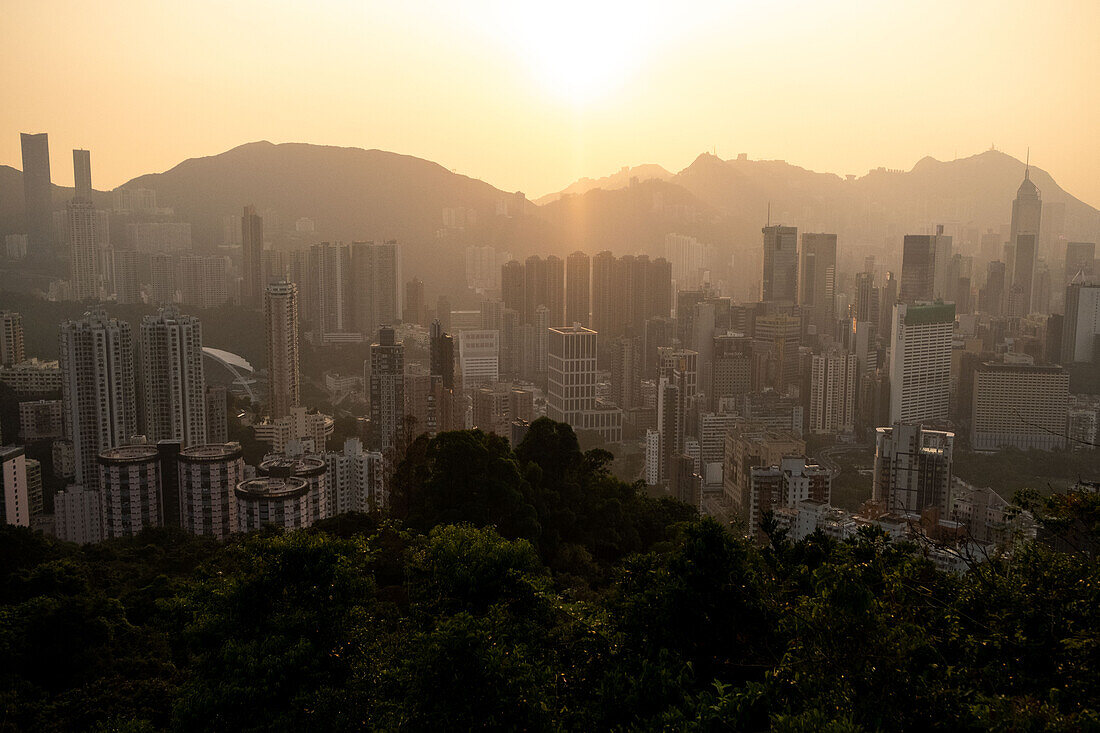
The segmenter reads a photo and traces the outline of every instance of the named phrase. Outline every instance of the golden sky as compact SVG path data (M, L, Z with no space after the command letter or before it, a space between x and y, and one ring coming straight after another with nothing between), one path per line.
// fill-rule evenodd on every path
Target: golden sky
M813 170L861 174L874 167L908 168L925 155L948 160L996 147L1022 159L1026 151L1069 192L1100 207L1100 0L1001 0L693 2L507 1L442 2L345 0L212 2L0 0L0 163L21 167L18 132L49 132L54 182L72 185L71 148L91 149L95 188L112 188L141 173L162 171L189 157L214 154L259 139L378 148L423 157L507 190L524 190L531 198L562 188L580 176L605 176L624 165L656 162L675 172L706 150L724 157L781 158Z

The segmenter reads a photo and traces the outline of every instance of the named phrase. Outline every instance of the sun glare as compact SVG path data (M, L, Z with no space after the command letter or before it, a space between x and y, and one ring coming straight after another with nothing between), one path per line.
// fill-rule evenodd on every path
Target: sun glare
M573 104L588 104L622 87L643 64L656 37L656 29L650 4L643 2L630 3L566 0L549 6L531 3L518 3L504 12L507 20L502 31L528 70L549 93Z

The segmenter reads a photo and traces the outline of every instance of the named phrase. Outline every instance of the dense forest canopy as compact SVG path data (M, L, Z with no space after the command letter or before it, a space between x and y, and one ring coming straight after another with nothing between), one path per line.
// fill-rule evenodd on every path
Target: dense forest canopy
M772 527L766 547L749 544L683 504L655 499L613 477L603 450L581 451L570 427L540 419L515 451L501 438L476 431L447 433L413 442L398 469L386 514L340 516L298 532L263 531L221 543L163 528L85 548L64 544L21 528L0 528L0 730L522 730L673 729L677 730L1084 729L1100 727L1098 645L1100 509L1095 494L1020 497L1055 541L1032 543L957 576L937 571L916 546L891 543L878 531L842 543L817 534L794 544Z

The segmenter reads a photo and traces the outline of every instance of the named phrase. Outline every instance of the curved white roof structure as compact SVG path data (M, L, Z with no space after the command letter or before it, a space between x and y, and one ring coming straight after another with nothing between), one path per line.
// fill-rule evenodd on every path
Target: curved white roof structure
M249 380L242 372L249 375L253 374L254 370L250 363L242 357L231 352L204 346L202 348L203 354L223 366L235 376L235 383L243 387L251 401L255 402L257 399L250 385L256 380Z

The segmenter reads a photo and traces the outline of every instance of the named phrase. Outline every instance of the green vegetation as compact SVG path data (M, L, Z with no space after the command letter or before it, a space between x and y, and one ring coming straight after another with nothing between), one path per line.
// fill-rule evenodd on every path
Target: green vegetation
M413 441L398 469L388 516L343 515L295 533L263 531L222 544L168 530L151 530L131 539L78 549L16 528L0 529L0 730L589 730L818 730L1079 730L1100 727L1096 611L1100 596L1100 575L1095 552L1056 552L1039 543L962 577L940 573L913 547L887 545L874 531L842 544L818 535L794 544L773 529L768 548L749 545L675 501L651 499L609 473L610 454L598 449L582 452L570 427L540 419L516 451L496 436L461 431ZM1095 543L1094 499L1048 504L1040 516Z
M961 479L979 486L992 487L1007 499L1011 499L1015 491L1025 489L1034 489L1040 492L1063 491L1082 480L1095 479L1100 473L1100 450L1084 451L1020 451L1013 448L990 454L956 451L952 463L953 473Z

